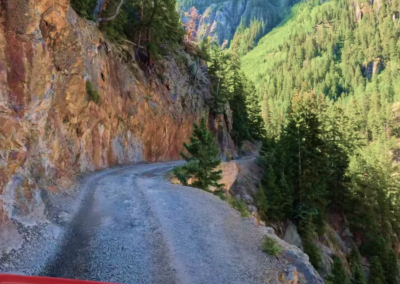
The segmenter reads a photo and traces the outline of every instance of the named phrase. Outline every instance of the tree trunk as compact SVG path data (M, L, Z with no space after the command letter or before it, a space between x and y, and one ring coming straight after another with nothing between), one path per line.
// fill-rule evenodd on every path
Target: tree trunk
M124 2L124 0L121 0L118 6L114 15L110 17L106 18L100 18L98 19L98 23L106 22L114 20L118 15L122 6Z
M157 9L157 4L158 4L157 0L154 0L154 6L152 15L148 23L148 42L151 42L152 38L152 23L154 19ZM149 57L148 64L150 65L152 64L151 53L150 55L150 50L148 47L148 59Z

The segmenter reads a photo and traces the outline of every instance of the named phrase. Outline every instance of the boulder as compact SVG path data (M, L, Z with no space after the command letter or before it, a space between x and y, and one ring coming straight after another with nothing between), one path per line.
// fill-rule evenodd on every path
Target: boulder
M285 284L295 284L299 283L298 274L296 267L290 265L281 276L281 282Z
M336 231L333 231L333 236L337 244L340 248L343 253L348 254L352 251L351 250L342 239Z
M289 221L289 224L286 230L284 237L284 241L288 242L288 243L296 246L302 250L303 250L303 246L301 238L299 234L298 233L297 228L293 223Z
M258 211L257 207L256 207L253 205L248 205L247 208L250 213L257 213Z
M263 230L264 234L268 237L275 240L282 250L282 252L279 258L289 264L287 269L284 275L284 283L296 283L296 281L300 283L315 284L323 284L324 282L321 277L311 264L307 255L297 247L288 243L281 239L273 233L274 229L266 227ZM297 272L297 278L298 280L296 280L296 274Z

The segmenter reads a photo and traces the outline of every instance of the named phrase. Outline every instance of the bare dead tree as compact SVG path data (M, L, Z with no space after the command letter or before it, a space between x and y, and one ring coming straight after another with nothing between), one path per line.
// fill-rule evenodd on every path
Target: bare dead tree
M114 15L110 17L106 18L100 18L98 19L98 23L101 23L111 21L113 20L118 16L122 6L124 2L124 0L121 0L118 6Z

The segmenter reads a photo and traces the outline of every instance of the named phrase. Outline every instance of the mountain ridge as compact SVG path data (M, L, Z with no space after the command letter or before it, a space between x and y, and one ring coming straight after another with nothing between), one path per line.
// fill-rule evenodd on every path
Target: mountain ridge
M192 6L199 10L201 17L199 21L198 36L200 39L208 37L212 37L221 45L229 45L234 38L235 34L239 34L244 30L251 27L255 23L261 24L257 31L250 39L252 48L255 45L258 39L282 21L288 10L294 4L299 0L282 0L277 3L272 3L272 1L246 0L240 0L236 1L230 0L227 1L199 0L192 1L178 0L178 6L182 17L185 21L184 12L188 11Z

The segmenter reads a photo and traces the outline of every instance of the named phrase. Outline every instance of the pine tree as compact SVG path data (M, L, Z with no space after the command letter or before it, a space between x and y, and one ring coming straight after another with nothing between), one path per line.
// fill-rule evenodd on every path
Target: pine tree
M333 284L348 284L350 283L342 261L339 257L336 257L335 256L333 265L329 277L328 275L328 280Z
M147 52L147 63L152 63L152 60L158 58L161 52L165 52L183 41L184 31L179 16L175 8L175 0L108 0L103 7L96 7L96 13L94 10L97 0L73 0L71 4L81 15L91 19L97 21L101 30L106 34L109 39L117 43L125 42L127 40L137 47L137 54L139 49L143 52Z
M364 270L363 270L361 262L361 256L359 251L358 250L357 246L353 246L355 247L351 250L351 253L349 259L350 268L351 274L351 284L365 284L368 282L365 278Z
M231 55L230 68L230 77L231 93L229 103L231 109L233 113L233 123L232 128L231 135L234 140L236 145L240 147L243 141L253 139L250 134L249 127L250 123L248 113L246 102L245 78L240 69L240 62L238 54Z
M254 50L247 54L241 61L244 72L253 82L262 105L268 137L280 146L267 151L268 162L263 164L268 176L270 164L274 171L277 196L283 195L279 177L283 173L292 193L294 213L289 215L299 223L310 218L314 225L323 223L326 210L334 210L344 214L354 234L362 234L365 240L386 238L384 245L379 244L371 256L379 256L386 283L393 283L398 280L390 279L395 273L395 258L381 253L399 245L400 225L400 214L399 167L393 163L393 155L398 149L397 140L400 134L398 115L394 114L398 110L400 73L396 68L399 61L400 40L398 12L400 0L387 1L378 9L376 1L358 1L368 12L361 18L355 17L354 2L346 0L331 1L307 1L300 3L293 11L292 19L267 35ZM245 29L241 28L231 47L240 53L243 45L240 41L246 38ZM362 267L356 264L352 269L353 281L363 282ZM308 98L308 93L322 94L316 100ZM263 183L269 204L268 189ZM282 148L281 154L276 154L276 148ZM248 113L252 103L248 97Z
M386 284L399 284L398 277L399 274L397 258L395 252L390 248L387 249L385 265L383 268L385 276Z
M212 102L211 106L212 112L216 115L222 114L225 112L226 106L231 96L229 89L229 85L227 71L227 57L223 53L219 46L214 43L211 46L210 55L211 59L208 65L208 73L211 83L211 88Z
M316 111L315 96L312 94L306 94L302 96L297 96L293 99L292 108L292 112L289 117L287 126L282 136L283 149L288 154L289 161L285 163L289 166L286 172L291 179L293 184L295 209L298 220L306 218L307 215L315 215L324 214L326 203L326 192L327 182L330 176L326 163L326 146L321 136L321 124L317 116Z
M184 143L184 146L189 154L189 156L182 152L181 155L187 162L187 164L181 167L177 167L174 169L174 173L181 182L186 186L189 179L194 179L192 186L208 191L211 187L215 187L219 188L224 186L218 183L221 179L222 170L216 171L215 170L221 163L219 156L219 151L212 133L207 128L206 121L203 117L199 125L194 124L194 128L193 135L190 139L190 144Z
M280 210L282 213L282 217L290 218L293 214L293 192L286 179L284 172L281 172L281 173L278 184L279 189L281 193L281 199Z
M249 133L252 139L260 141L264 138L266 134L264 121L261 114L261 107L260 103L261 99L257 95L253 85L250 81L247 88L247 92L246 103L248 115Z
M356 266L352 268L352 273L351 284L367 284L364 272L361 265L356 265Z
M72 7L80 16L88 18L93 19L93 12L96 5L96 0L71 0L71 5Z
M370 259L370 268L368 284L383 284L385 283L385 279L384 274L379 258L376 256L375 256Z
M256 203L259 213L260 217L264 220L266 220L268 215L267 216L268 208L268 202L263 187L260 187L257 192L255 196L255 199Z
M284 217L283 213L281 209L281 204L284 200L282 198L280 190L276 184L276 177L273 169L271 165L270 165L265 169L265 173L262 180L262 183L265 189L265 194L267 198L268 206L268 214L270 218L278 220L282 220Z
M323 123L323 130L322 134L326 147L324 150L326 152L328 165L330 174L328 178L328 185L330 193L330 199L337 209L343 207L343 201L348 198L348 194L347 189L344 185L346 181L344 176L349 165L349 154L352 154L352 147L344 136L343 126L348 124L348 118L344 113L343 109L335 105L331 105L326 111L322 109L322 113L325 117Z
M312 215L306 215L305 218L300 221L298 227L300 236L301 236L305 253L309 256L310 263L312 264L315 269L319 269L321 264L322 259L320 250L316 244L315 240L316 238L315 226L313 220Z

